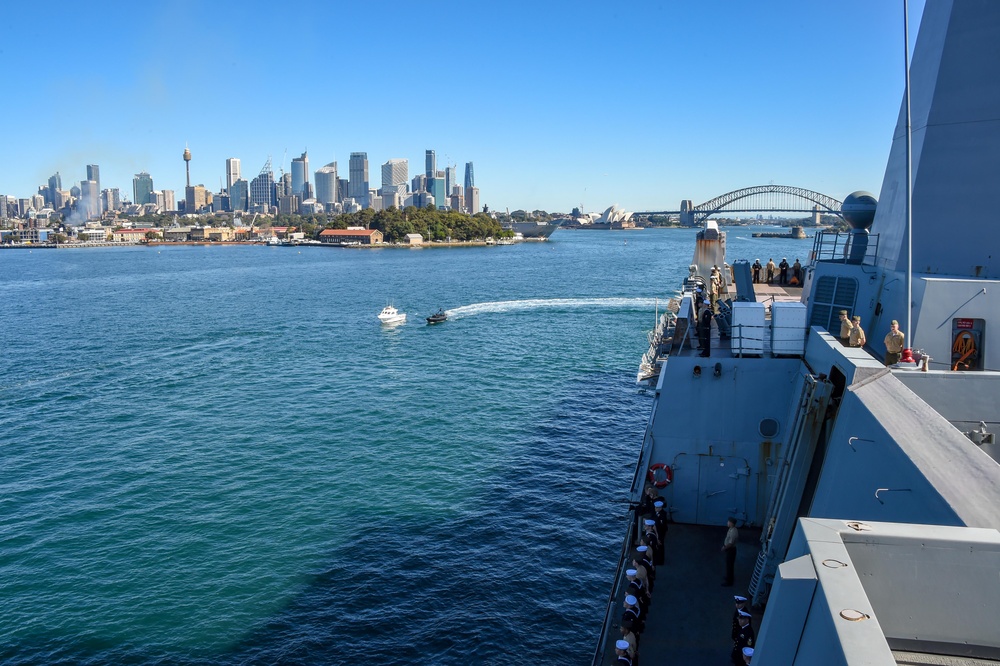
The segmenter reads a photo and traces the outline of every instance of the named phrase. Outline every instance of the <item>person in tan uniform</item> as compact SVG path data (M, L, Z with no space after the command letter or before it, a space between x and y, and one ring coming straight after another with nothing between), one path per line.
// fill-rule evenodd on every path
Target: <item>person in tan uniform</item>
M849 319L847 310L841 310L839 315L841 326L839 338L843 346L850 346L850 338L853 325L850 319Z
M861 325L861 318L859 315L855 315L852 319L852 328L849 337L849 343L851 347L863 347L866 343L866 337Z
M899 330L899 325L897 320L892 320L889 333L885 337L884 341L886 348L885 365L888 366L898 363L900 359L901 352L904 347L905 334Z

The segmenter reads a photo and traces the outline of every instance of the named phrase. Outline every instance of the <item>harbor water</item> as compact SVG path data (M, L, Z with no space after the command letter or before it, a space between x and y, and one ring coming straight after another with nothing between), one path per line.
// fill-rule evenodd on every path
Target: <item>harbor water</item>
M549 242L483 248L357 249L219 246L146 247L0 252L0 293L4 314L0 335L0 601L0 663L84 663L241 664L245 663L504 664L534 660L554 664L587 664L596 641L625 526L621 519L651 400L634 385L658 298L661 308L688 270L694 230L557 231ZM729 230L728 258L807 260L812 240L752 239L748 227ZM382 327L374 317L389 300L409 317L401 327ZM423 319L442 306L451 316L443 325L426 326Z

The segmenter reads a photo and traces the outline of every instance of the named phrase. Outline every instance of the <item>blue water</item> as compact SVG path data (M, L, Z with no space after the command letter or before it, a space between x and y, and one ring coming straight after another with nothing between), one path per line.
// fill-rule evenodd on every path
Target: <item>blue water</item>
M587 663L595 645L623 531L623 508L650 403L633 383L657 301L670 297L690 261L694 232L685 229L608 232L560 230L548 242L486 248L387 250L199 246L0 252L0 463L0 660L4 663L247 663L508 664L534 659L554 664ZM812 241L752 240L748 230L730 232L729 258L785 253L805 258ZM374 316L390 300L410 317L398 328L381 327ZM441 306L450 311L450 321L430 328L422 320Z

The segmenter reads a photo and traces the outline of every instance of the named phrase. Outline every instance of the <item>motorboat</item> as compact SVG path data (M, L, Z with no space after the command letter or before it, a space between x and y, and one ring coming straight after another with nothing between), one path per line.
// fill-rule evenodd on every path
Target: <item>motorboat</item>
M437 312L431 315L426 318L428 325L440 323L446 321L448 317L446 313L443 309L439 309Z
M406 313L401 313L391 304L387 304L377 316L381 323L389 325L394 324L399 324L405 322L406 318Z

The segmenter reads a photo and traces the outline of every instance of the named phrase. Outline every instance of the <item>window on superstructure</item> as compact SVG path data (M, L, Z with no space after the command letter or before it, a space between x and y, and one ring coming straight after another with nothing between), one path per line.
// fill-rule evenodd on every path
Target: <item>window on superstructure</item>
M856 278L846 277L824 276L817 281L811 301L811 309L810 326L817 326L825 328L838 336L840 328L839 311L844 309L853 314L858 287Z

